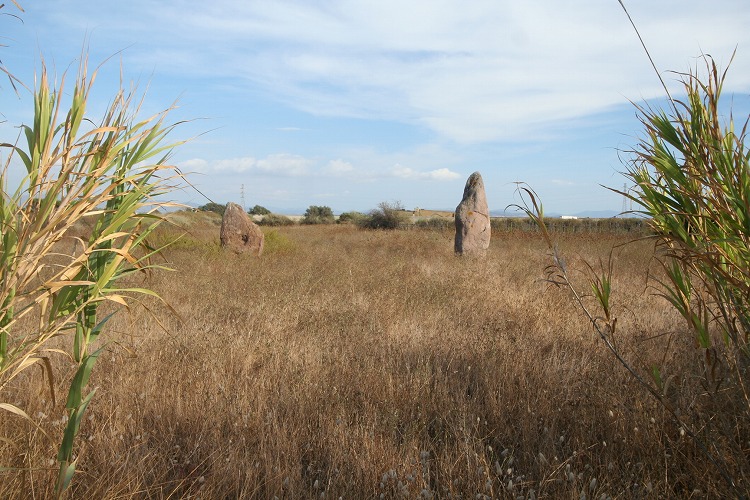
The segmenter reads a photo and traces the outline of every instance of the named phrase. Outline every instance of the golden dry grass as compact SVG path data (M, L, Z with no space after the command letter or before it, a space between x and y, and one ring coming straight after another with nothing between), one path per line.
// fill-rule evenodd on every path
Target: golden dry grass
M348 225L276 228L261 259L221 252L216 221L187 217L192 233L164 254L174 270L145 279L177 313L154 302L147 305L163 325L138 304L112 321L108 337L113 342L97 364L91 383L99 388L81 431L78 472L72 486L74 498L483 498L607 498L667 497L726 494L720 479L689 439L607 353L566 292L540 282L548 258L542 242L534 235L511 233L494 238L486 260L455 258L450 231L362 231ZM676 373L690 373L691 346L675 335L665 352L667 336L650 339L654 334L678 332L683 326L676 314L647 290L646 276L653 247L642 241L616 251L613 299L620 322L617 339L625 354L641 368L665 355ZM1 437L19 441L14 445L0 440L0 462L26 470L1 473L0 497L47 497L55 473L54 444L21 420L0 413ZM56 439L62 431L63 405L52 406L40 374L28 372L9 399L25 409ZM605 255L622 237L584 234L564 237L560 244L573 269ZM61 379L71 368L59 358L55 367Z

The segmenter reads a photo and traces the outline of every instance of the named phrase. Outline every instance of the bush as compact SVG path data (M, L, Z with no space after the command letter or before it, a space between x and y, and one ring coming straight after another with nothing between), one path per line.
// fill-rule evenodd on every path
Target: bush
M269 213L269 214L263 216L263 217L258 223L259 225L266 226L287 226L296 224L293 220L288 217L281 215Z
M337 222L343 224L348 223L352 223L356 224L360 221L366 217L366 215L360 212L354 211L346 212L339 215Z
M223 216L226 208L226 204L220 204L211 202L201 206L197 209L199 210L213 212Z
M310 206L306 211L302 220L302 224L331 224L335 222L335 218L332 209L327 206Z
M357 223L360 227L368 229L390 229L388 230L403 228L410 224L411 217L409 212L407 212L399 202L392 203L386 202L381 202L376 209L373 210L364 218Z
M271 211L264 207L259 205L255 205L248 213L251 215L266 215L271 214Z

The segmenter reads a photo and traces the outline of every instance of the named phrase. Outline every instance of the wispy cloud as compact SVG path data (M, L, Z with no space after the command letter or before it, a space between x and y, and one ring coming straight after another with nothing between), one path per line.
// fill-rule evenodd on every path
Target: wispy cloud
M198 172L208 174L237 174L252 173L258 175L286 177L322 177L366 180L387 177L393 177L415 181L450 181L460 178L462 175L447 168L442 168L430 170L419 170L397 164L389 170L383 171L377 168L357 167L351 162L339 158L324 162L320 160L289 154L276 154L260 159L252 157L246 157L209 161L202 159L192 159L182 162L180 166L185 172Z
M453 180L457 179L461 177L461 175L446 168L434 170L427 173L428 177L433 180Z
M191 159L181 163L180 167L184 170L205 173L229 174L248 173L264 174L269 176L292 177L302 177L310 174L313 161L297 155L287 154L274 154L262 159L257 159L253 157L246 157L216 160L210 162L203 159Z
M461 175L446 168L444 168L428 171L417 171L410 168L397 165L391 170L391 174L396 177L412 180L425 180L446 181L458 179Z
M205 159L195 158L181 162L179 166L183 171L185 173L202 172L206 172L209 167L209 163Z
M597 113L634 100L661 95L662 91L619 5L613 1L593 4L587 0L535 2L477 0L466 6L447 0L414 0L406 10L398 0L371 2L349 0L321 3L293 0L239 4L229 0L219 0L199 9L187 8L182 0L167 0L138 10L162 28L147 35L153 44L138 44L127 50L126 57L146 68L234 81L239 88L264 88L269 95L291 107L318 115L392 119L423 124L450 140L468 142L543 138L562 122ZM650 2L637 0L627 3L660 68L685 70L701 50L727 58L735 47L750 47L750 13L745 0L722 0L720 9L706 9L702 0ZM729 87L750 89L750 58L736 61ZM87 21L114 31L124 39L138 40L138 24L113 24L104 19ZM62 23L79 25L81 20L57 10Z
M576 183L572 181L563 179L550 179L550 183L561 186L574 186Z

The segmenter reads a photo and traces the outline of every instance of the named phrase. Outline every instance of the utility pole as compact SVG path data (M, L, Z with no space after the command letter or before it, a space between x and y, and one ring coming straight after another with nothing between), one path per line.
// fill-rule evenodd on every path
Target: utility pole
M243 211L247 211L247 208L245 204L245 197L244 182L241 186L240 195L241 207L242 205Z
M624 182L622 191L623 195L622 204L622 208L621 212L623 213L627 211L627 203L628 199L626 195L627 191L627 184L625 183Z

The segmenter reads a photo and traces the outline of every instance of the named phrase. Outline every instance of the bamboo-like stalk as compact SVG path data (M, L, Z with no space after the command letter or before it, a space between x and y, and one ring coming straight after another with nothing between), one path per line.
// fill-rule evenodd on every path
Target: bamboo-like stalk
M34 92L34 117L31 125L23 126L20 144L1 144L21 160L28 174L12 193L6 186L10 159L1 172L0 222L2 229L0 248L0 370L0 395L9 382L30 367L38 364L49 373L51 366L45 354L46 348L53 338L65 335L71 340L67 354L78 367L69 385L66 406L68 421L58 453L60 469L55 490L58 496L65 494L75 471L75 439L79 431L82 417L95 391L86 392L91 373L101 349L94 344L108 318L98 321L97 308L106 301L123 307L132 293L152 293L147 290L117 288L118 280L127 274L148 269L150 252L144 240L162 219L154 211L167 203L154 199L170 189L169 182L179 174L167 162L171 150L176 144L165 141L176 125L165 122L170 109L145 119L137 119L141 102L135 93L118 92L98 125L87 126L86 107L97 72L90 73L83 57L69 103L64 102L65 79L54 89L43 64ZM94 221L86 242L81 240L82 251L74 255L60 255L57 249L70 227L85 219ZM38 330L17 332L13 328L20 319L33 312L42 318ZM24 411L6 403L1 407L28 418Z
M731 117L726 124L722 123L719 103L726 72L721 72L709 56L703 57L707 77L700 78L697 69L682 75L686 99L682 101L670 98L671 112L636 105L645 134L634 150L625 175L636 187L625 192L612 190L634 201L653 233L660 251L655 255L666 278L653 278L659 295L665 298L685 320L687 328L701 354L697 356L703 385L717 408L732 408L732 414L711 414L692 428L665 397L665 383L659 366L651 366L649 379L639 374L632 364L622 356L614 342L616 320L611 311L611 265L599 274L589 265L591 291L603 315L594 314L585 304L569 278L568 271L544 223L542 204L532 189L519 185L524 211L537 223L552 253L553 262L547 269L548 281L568 289L607 347L621 364L651 393L694 440L739 497L744 496L749 462L744 452L736 443L736 434L746 432L746 425L728 422L747 422L750 412L747 375L750 361L750 152L745 147L748 118L738 134ZM718 428L719 442L705 432L708 428ZM731 391L718 391L722 385Z

